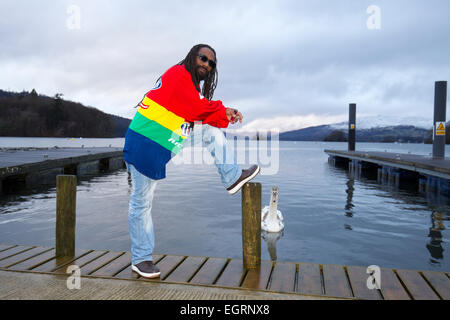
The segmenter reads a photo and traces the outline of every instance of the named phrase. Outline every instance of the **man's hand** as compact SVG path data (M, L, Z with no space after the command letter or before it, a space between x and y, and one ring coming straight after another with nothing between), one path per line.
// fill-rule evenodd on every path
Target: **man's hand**
M238 110L231 108L227 108L226 110L226 114L231 124L233 124L237 122L238 120L241 124L242 122L243 117L242 115Z

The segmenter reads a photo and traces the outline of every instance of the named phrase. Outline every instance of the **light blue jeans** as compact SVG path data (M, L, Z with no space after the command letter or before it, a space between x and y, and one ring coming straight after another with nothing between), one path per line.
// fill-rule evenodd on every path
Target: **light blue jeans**
M158 180L154 180L138 172L132 164L126 163L128 172L130 173L132 181L132 190L129 203L129 213L128 217L131 242L132 264L135 265L141 262L152 260L152 256L155 240L151 212L154 193ZM237 165L233 150L229 145L223 132L218 128L207 125L197 126L196 124L195 128L185 143L184 146L196 146L200 144L207 148L213 158L221 179L222 184L227 188L236 182L241 175L241 171Z

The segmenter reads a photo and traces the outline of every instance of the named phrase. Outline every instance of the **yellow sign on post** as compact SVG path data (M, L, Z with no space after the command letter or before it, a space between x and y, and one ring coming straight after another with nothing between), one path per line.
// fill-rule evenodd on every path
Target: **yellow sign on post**
M445 122L436 122L435 126L436 130L436 135L445 135Z

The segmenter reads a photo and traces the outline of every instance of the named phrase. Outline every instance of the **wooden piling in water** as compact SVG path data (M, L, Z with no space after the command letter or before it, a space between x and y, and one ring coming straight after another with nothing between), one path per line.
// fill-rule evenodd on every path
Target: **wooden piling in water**
M56 238L55 242L56 256L73 256L75 253L75 236L76 214L76 197L77 177L74 175L58 175L56 181L57 179L56 224Z
M355 127L356 125L356 105L355 103L351 103L350 105L349 103L349 114L348 135L348 151L355 151L356 131Z
M447 81L436 81L435 84L434 109L433 126L433 140L432 157L435 159L445 159L445 153L446 135L445 131L446 123L446 111L447 89Z
M259 268L261 264L261 183L254 183L248 182L242 188L242 234L243 260L244 268L249 269Z

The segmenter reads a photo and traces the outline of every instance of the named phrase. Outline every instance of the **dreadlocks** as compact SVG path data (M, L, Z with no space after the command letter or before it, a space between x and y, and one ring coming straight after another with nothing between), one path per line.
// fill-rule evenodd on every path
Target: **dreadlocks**
M208 45L204 44L198 44L191 48L185 59L179 62L178 65L183 65L184 63L186 69L191 75L192 80L197 90L197 91L201 92L204 97L210 101L213 97L214 91L217 85L218 73L216 67L209 72L204 80L202 91L199 86L200 80L197 75L196 68L196 60L198 53L201 48L205 47L213 51L217 63L216 53L214 49Z
M209 72L204 80L202 91L199 86L200 80L197 75L196 68L196 59L198 55L199 50L204 47L208 48L213 51L217 63L216 53L214 49L208 45L204 44L198 44L191 48L191 49L185 58L177 64L180 65L185 65L186 70L190 73L192 80L198 92L201 92L204 97L210 101L213 97L214 91L217 85L218 73L216 67ZM159 77L155 84L162 78ZM139 102L135 107L136 109L139 105Z

